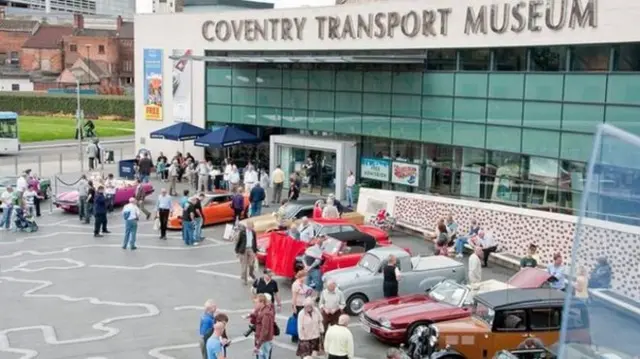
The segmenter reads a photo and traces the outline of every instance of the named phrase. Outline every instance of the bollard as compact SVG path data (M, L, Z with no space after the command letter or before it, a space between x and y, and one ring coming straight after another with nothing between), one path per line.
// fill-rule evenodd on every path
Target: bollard
M61 152L59 155L59 173L63 173L63 156Z
M38 171L37 173L40 177L42 174L42 157L40 154L38 157Z

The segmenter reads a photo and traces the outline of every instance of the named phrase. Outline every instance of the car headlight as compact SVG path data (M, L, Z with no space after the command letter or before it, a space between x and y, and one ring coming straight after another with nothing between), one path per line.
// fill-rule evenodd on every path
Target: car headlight
M382 318L381 317L379 321L381 326L388 329L391 329L391 323L388 319Z

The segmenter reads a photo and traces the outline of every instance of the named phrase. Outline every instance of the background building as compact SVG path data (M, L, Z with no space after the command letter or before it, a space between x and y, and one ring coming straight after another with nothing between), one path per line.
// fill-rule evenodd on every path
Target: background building
M26 9L47 13L77 13L89 15L106 15L131 17L135 12L135 0L0 0L0 7L5 7L9 9L15 8Z
M300 139L296 144L276 144L270 163L292 164L288 171L297 170L308 155L323 162L327 179L346 167L331 146L318 143L323 140L357 144L359 158L378 160L354 168L369 185L416 192L429 192L553 211L571 212L578 206L583 188L586 161L591 153L593 134L597 124L609 123L640 135L640 75L640 37L634 29L635 16L640 14L640 7L618 0L599 3L596 9L595 1L549 2L550 6L581 6L580 19L570 19L571 7L564 9L565 21L550 29L542 17L535 30L490 27L489 8L480 0L471 0L464 4L439 1L428 3L398 1L324 8L302 8L272 11L249 11L181 16L143 16L136 18L143 29L136 33L136 54L141 57L144 49L161 49L165 52L164 79L171 78L172 61L168 59L170 49L189 48L206 62L193 62L193 123L206 126L239 125L263 135L277 133ZM386 26L382 38L367 35L362 28L358 37L343 28L330 40L327 27L318 29L317 17L343 21L379 14L403 17L423 14L423 10L441 15L425 37L420 31L406 35L398 25L391 40ZM288 38L209 38L217 34L202 31L207 21L247 21L307 19L306 27ZM167 143L146 139L150 131L171 123L172 93L164 91L164 122L145 121L142 84L137 89L136 137L148 148L167 149ZM608 178L602 183L623 188L631 179ZM466 20L468 10L477 17L484 10L487 17L478 19L477 28ZM628 201L628 212L634 212L638 204L633 200ZM173 35L168 29L182 27L180 35ZM629 178L640 177L629 171Z
M231 10L250 9L271 9L274 7L273 3L242 0L153 0L153 13L172 13L177 12L198 13Z

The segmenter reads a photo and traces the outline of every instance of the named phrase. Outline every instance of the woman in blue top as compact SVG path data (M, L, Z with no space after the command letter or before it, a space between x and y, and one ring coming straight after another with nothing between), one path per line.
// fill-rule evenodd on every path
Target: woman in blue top
M480 227L474 218L471 222L471 226L467 236L462 236L455 239L455 245L456 257L461 258L463 255L464 245L468 243L469 239L477 235L480 231Z
M180 201L180 207L184 210L189 202L189 190L187 189L186 188L183 192L183 196Z

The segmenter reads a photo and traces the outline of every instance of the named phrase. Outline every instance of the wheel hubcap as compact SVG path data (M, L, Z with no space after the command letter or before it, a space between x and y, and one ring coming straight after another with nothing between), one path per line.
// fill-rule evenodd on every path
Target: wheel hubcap
M365 304L363 299L359 298L356 298L351 301L350 306L351 311L355 314L359 314L362 310L364 305Z

